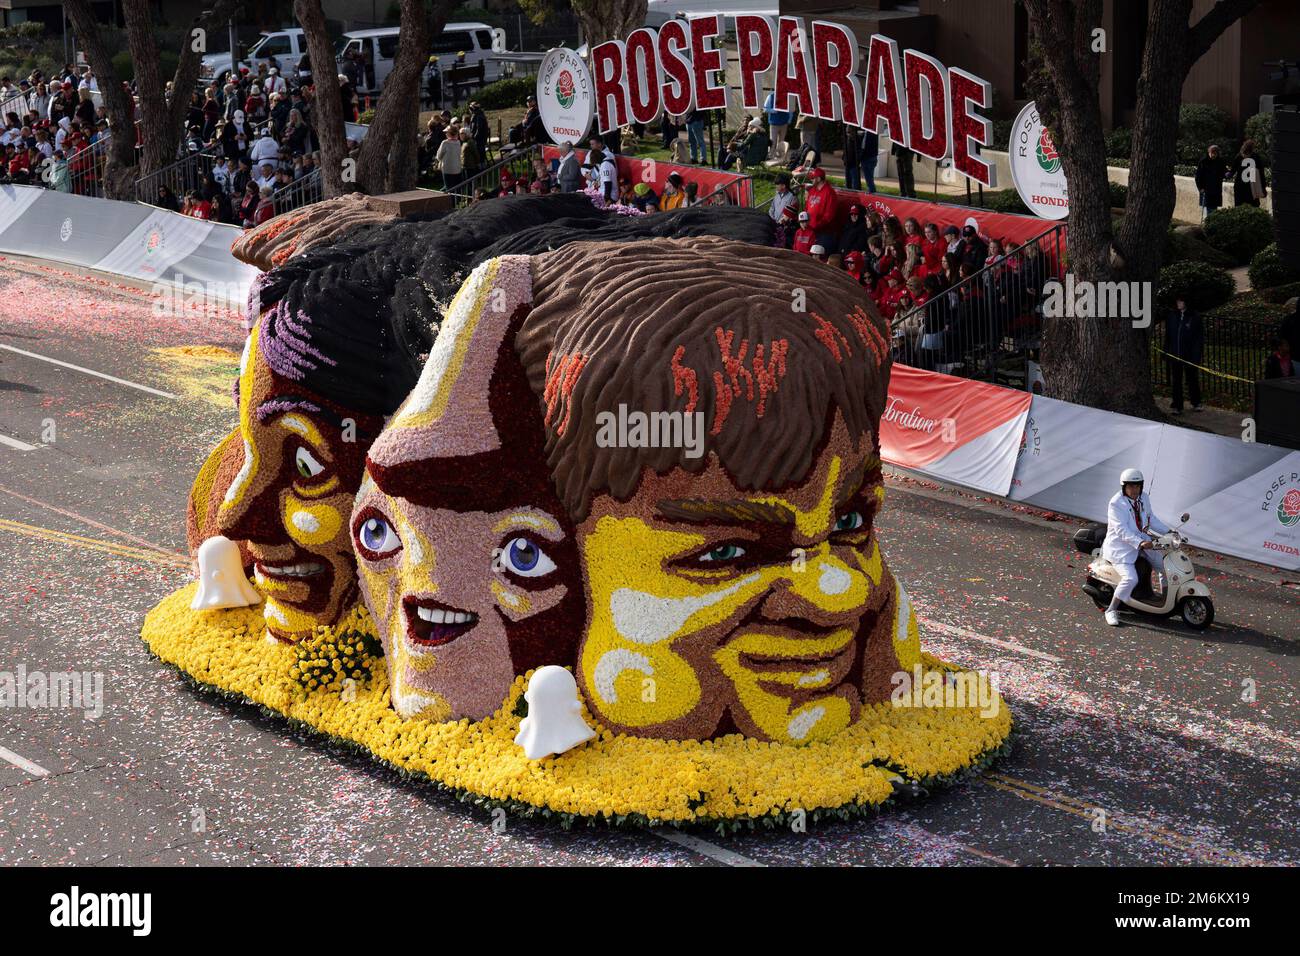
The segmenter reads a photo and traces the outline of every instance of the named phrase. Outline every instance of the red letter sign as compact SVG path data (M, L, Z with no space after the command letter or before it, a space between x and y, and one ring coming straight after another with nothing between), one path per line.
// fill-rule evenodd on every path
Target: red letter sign
M789 100L792 95L796 99L798 113L817 115L809 78L811 69L802 22L799 18L781 17L778 22L777 33L777 64L775 82L774 107L780 111L791 111Z
M978 147L988 145L991 135L991 123L981 115L971 113L968 107L971 103L985 110L991 105L992 95L990 84L959 68L949 68L953 164L957 171L989 187L995 186L996 171L994 166L978 157ZM971 144L975 144L976 150L972 151Z
M846 28L837 24L815 20L812 25L814 72L816 79L817 117L827 121L842 121L852 126L858 125L860 96L855 75L858 65L858 52L856 40Z
M625 59L628 83L630 112L633 122L645 124L657 118L660 112L663 78L657 53L655 32L647 28L641 28L630 33L625 42Z
M659 57L663 73L670 82L665 84L662 95L664 111L672 115L679 116L689 111L694 104L690 60L682 55L689 45L685 23L680 20L669 20L659 29L658 42Z
M867 129L881 133L879 125L882 120L888 127L886 135L893 141L905 146L909 144L907 127L903 120L904 112L902 70L896 41L879 35L872 35L870 42L862 126Z
M738 15L735 19L740 68L740 81L743 105L746 110L759 110L762 104L760 100L761 86L760 75L771 68L774 50L774 25L768 17L753 15Z
M912 150L935 160L945 159L949 151L950 124L949 117L949 94L946 73L942 64L928 55L910 49L904 52L910 145Z
M628 123L629 106L626 85L623 78L625 57L624 45L622 41L613 40L602 43L591 50L591 59L598 118L598 128L601 133L609 132Z
M725 69L725 55L722 50L711 46L708 41L722 34L722 18L721 14L690 19L691 48L696 107L702 110L726 107L726 85L713 85L709 80L710 73Z

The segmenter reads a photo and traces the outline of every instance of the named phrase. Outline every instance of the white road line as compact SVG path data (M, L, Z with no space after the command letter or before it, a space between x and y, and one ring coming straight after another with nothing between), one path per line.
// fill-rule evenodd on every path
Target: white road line
M1064 659L1060 657L1032 649L1019 644L994 638L957 626L951 625L929 618L918 617L918 621L926 627L954 636L983 642L1008 650L1055 663L1062 663Z
M738 867L765 867L766 865L737 853L670 827L661 826L659 827L644 827L646 831L686 848L698 854L729 866Z
M26 452L36 450L38 446L31 445L0 433L0 444L14 449L20 451Z
M5 748L0 745L0 758L18 768L38 777L49 776L49 771L35 763Z
M179 396L163 391L90 369L39 354L27 351L8 345L0 344L0 348L21 355L73 370L145 392L162 398L175 399Z

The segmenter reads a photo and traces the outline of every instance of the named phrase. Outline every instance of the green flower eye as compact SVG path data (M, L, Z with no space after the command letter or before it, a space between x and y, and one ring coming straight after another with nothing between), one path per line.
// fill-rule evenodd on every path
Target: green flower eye
M725 544L714 548L699 557L699 562L722 562L734 560L744 555L746 550L734 544Z
M836 522L835 531L842 532L856 530L862 527L864 523L864 519L861 513L857 511L853 511L840 516Z

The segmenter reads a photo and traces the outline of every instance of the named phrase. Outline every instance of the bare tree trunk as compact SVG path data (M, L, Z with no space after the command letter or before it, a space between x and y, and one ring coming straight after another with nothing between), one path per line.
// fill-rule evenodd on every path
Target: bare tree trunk
M572 7L579 20L584 41L591 45L613 39L625 39L628 34L645 23L648 5L646 0L573 0Z
M304 31L315 94L314 98L312 126L322 153L321 170L324 198L338 197L349 189L345 188L344 173L347 151L342 108L336 72L334 53L327 31L320 0L295 0L294 7L295 16Z
M136 139L129 96L116 76L110 52L104 41L88 0L66 0L67 13L92 69L98 79L112 134L104 172L104 189L107 199L134 200L134 184L137 164L135 147Z
M361 145L357 160L357 190L373 195L413 188L418 180L417 144L421 81L427 64L433 35L442 30L450 13L456 7L456 0L435 0L431 9L426 9L424 0L400 0L400 26L401 36L392 71L386 80L370 129Z
M1102 0L1023 0L1034 36L1040 43L1050 38L1051 55L1042 57L1041 66L1047 85L1044 118L1058 144L1070 193L1068 259L1076 282L1148 282L1153 291L1161 264L1165 233L1175 205L1173 174L1181 91L1189 69L1223 31L1261 0L1222 0L1194 27L1189 26L1192 0L1151 0L1133 132L1133 152L1125 214L1117 234L1112 224L1099 95L1099 55L1092 52L1093 30L1101 26ZM1141 417L1158 417L1150 382L1150 329L1135 326L1132 318L1057 318L1045 319L1042 359L1048 396Z

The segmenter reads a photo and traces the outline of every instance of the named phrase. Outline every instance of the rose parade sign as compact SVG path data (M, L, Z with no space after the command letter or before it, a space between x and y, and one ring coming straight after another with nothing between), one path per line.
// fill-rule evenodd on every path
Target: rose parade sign
M733 826L801 814L849 816L986 766L1007 748L1012 718L988 680L925 654L908 591L892 572L875 522L886 502L879 438L891 368L888 327L857 282L773 244L772 222L756 209L690 209L637 219L598 209L583 195L502 198L428 222L383 217L355 199L330 200L278 218L249 234L235 251L269 267L253 291L229 435L217 444L193 484L187 522L199 580L164 598L143 624L146 645L202 688L256 705L483 806L572 819ZM652 442L608 421L660 422ZM699 422L686 442L669 422Z
M738 63L731 65L721 42L726 27L723 14L669 20L660 27L634 30L623 40L606 41L591 48L589 65L569 50L551 50L538 75L537 96L544 123L556 97L565 110L562 71L573 75L580 94L592 90L597 130L603 133L633 123L651 123L664 114L681 115L694 110L726 109L731 93L722 77L738 77L743 108L755 114L763 109L764 77L771 77L776 108L869 129L935 161L950 160L956 171L986 186L996 186L996 167L980 157L980 149L991 144L992 124L980 111L992 107L992 86L986 81L915 50L900 50L897 41L879 34L869 37L864 65L855 34L843 25L819 20L806 27L802 17L741 14L733 17ZM569 121L554 141L577 141L587 130L582 124ZM570 134L581 126L580 136Z

